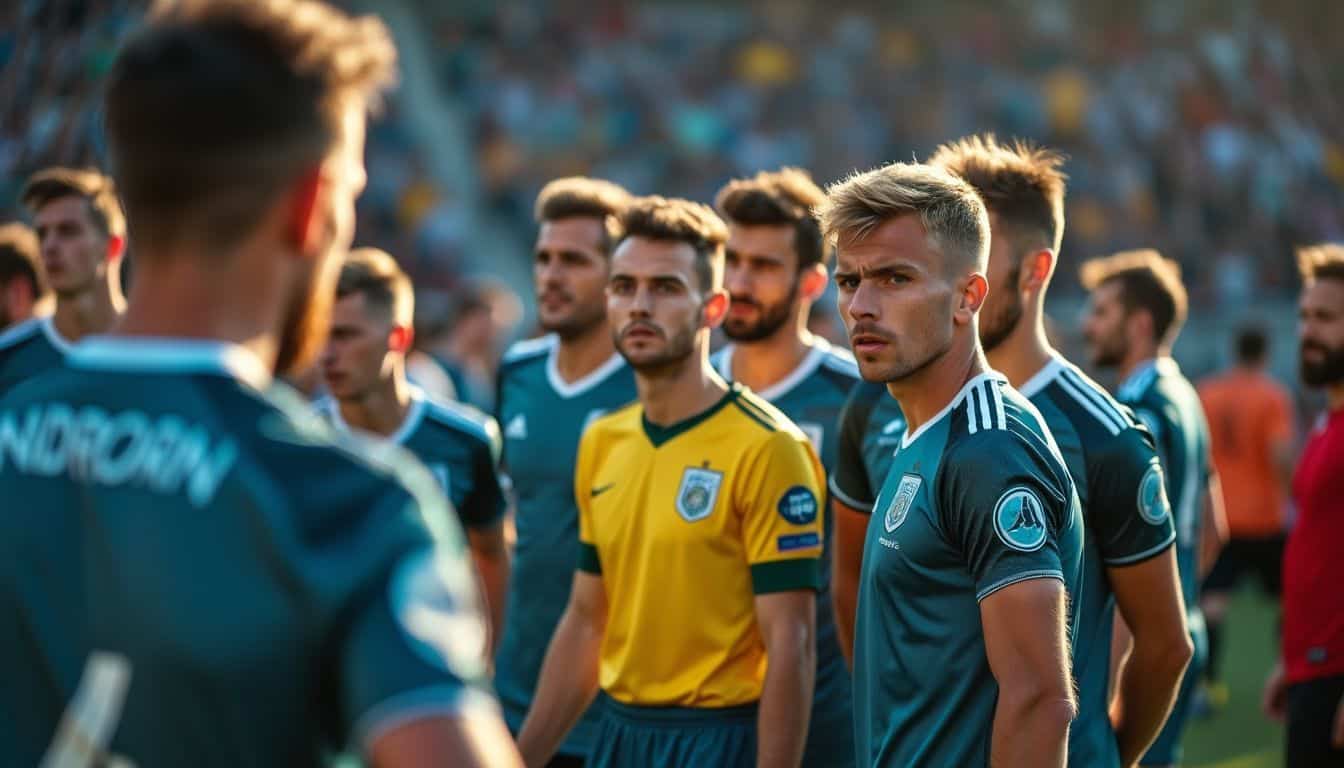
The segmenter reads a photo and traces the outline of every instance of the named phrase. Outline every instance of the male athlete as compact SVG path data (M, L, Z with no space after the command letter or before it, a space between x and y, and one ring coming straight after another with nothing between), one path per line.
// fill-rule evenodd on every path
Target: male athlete
M458 529L429 473L410 455L335 434L272 375L306 365L323 342L340 257L351 241L368 103L391 77L396 52L383 24L306 0L201 0L155 5L144 28L119 51L108 79L105 108L109 154L137 240L137 271L129 306L114 335L84 341L61 367L20 385L0 401L0 632L0 753L13 765L316 766L347 746L361 750L373 766L509 765L517 761L491 699L473 684L484 673L484 629Z
M17 222L0 225L0 332L34 317L41 310L49 292L39 255L40 246L35 234L27 225Z
M854 655L856 753L862 763L873 765L1065 766L1068 727L1076 712L1069 659L1069 637L1081 568L1083 526L1077 498L1063 461L1038 411L985 363L976 333L976 317L987 293L984 271L989 248L989 224L983 203L970 186L940 168L895 163L832 186L821 214L825 233L838 244L836 276L840 308L864 379L886 382L908 424L878 499L863 558Z
M1178 266L1153 251L1130 251L1088 261L1081 272L1084 285L1092 294L1084 331L1093 364L1100 368L1117 368L1123 381L1117 392L1118 400L1131 407L1155 440L1175 524L1176 556L1188 624L1195 650L1167 722L1141 761L1141 765L1166 766L1180 763L1182 737L1205 658L1207 648L1198 592L1199 583L1212 565L1226 536L1216 475L1212 471L1209 434L1198 396L1169 353L1186 315L1187 301ZM1122 621L1118 621L1119 638L1112 652L1122 658L1128 645L1122 601ZM1133 671L1121 668L1120 679L1129 681L1155 672L1142 665ZM1132 702L1121 698L1121 724L1130 718ZM1137 664L1153 664L1153 658Z
M457 511L489 609L491 637L496 640L502 623L504 596L510 568L502 527L506 504L498 473L499 431L493 419L469 406L433 400L406 379L406 354L413 346L414 292L409 278L388 253L364 247L350 252L340 269L328 343L320 361L329 396L316 404L320 412L342 429L351 427L401 445L419 458L431 471Z
M635 371L640 402L593 422L581 443L573 490L580 509L580 552L568 605L548 649L536 697L519 738L527 765L542 765L600 689L606 702L590 760L594 766L797 766L802 757L813 693L816 593L820 581L822 469L806 437L783 414L738 384L726 385L708 363L709 333L725 316L730 298L722 288L724 223L705 205L655 197L636 200L623 216L624 237L612 257L607 306L617 348Z
M1062 238L1065 183L1059 154L1020 143L1003 146L992 135L971 137L939 147L929 162L968 181L987 206L992 235L987 275L989 292L979 318L979 337L991 367L1005 374L1011 384L1039 410L1062 453L1080 499L1086 523L1083 588L1074 605L1079 617L1072 661L1079 694L1079 716L1070 729L1069 764L1081 768L1131 766L1142 757L1166 720L1192 653L1173 546L1175 537L1161 469L1151 436L1133 415L1050 346L1044 329L1044 302ZM1113 726L1109 716L1112 627L1116 603L1134 637L1134 649L1120 685L1124 716Z
M606 288L612 251L620 234L619 218L630 195L614 184L595 179L566 177L546 185L535 202L539 227L533 270L539 319L549 336L516 344L505 355L498 382L497 417L504 433L504 463L513 485L517 536L503 632L495 657L495 685L511 730L517 733L532 702L544 655L569 597L578 543L578 515L574 493L574 471L580 436L590 421L635 400L634 375L616 351L607 324ZM551 764L557 768L582 765L596 731L597 713L582 718L563 742Z
M837 415L859 376L853 356L806 331L812 304L825 291L827 276L825 245L812 209L826 198L804 171L788 168L729 183L717 194L716 206L729 225L725 264L725 286L732 299L722 329L732 342L712 358L717 370L727 380L739 382L784 412L811 440L828 472L835 468ZM829 596L829 545L823 550L822 581L817 608L817 671L814 701L804 767L853 766L852 691L848 671L835 634L834 615ZM830 541L829 521L824 539Z
M104 333L114 325L125 306L120 279L120 266L125 247L126 223L112 179L92 170L52 168L37 172L25 185L20 197L33 219L46 279L56 296L55 314L32 318L0 334L0 394L9 390L21 380L61 364L72 343L90 334Z

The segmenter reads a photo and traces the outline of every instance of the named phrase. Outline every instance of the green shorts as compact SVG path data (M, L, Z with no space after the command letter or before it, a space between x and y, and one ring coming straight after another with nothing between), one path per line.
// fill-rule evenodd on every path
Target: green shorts
M602 702L603 717L598 727L587 768L628 768L634 766L656 766L663 768L714 766L718 768L755 768L757 704L720 708L649 707L623 704L602 693L598 695Z

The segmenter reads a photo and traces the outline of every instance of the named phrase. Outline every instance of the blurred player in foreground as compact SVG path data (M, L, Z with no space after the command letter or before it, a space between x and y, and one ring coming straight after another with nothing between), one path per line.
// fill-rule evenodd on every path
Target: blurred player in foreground
M1140 762L1150 766L1176 765L1181 760L1181 739L1189 717L1208 648L1199 604L1199 585L1216 558L1226 536L1220 491L1212 467L1207 424L1196 392L1169 354L1186 316L1187 300L1178 265L1150 249L1121 253L1088 261L1083 267L1081 280L1092 296L1084 331L1094 366L1118 369L1123 381L1116 394L1148 428L1155 441L1174 518L1176 534L1176 555L1187 618L1195 653L1185 673L1179 696L1163 729ZM1113 649L1120 681L1151 673L1147 668L1125 671L1123 660L1131 644L1122 611L1116 622L1118 637ZM1117 714L1123 723L1130 715L1122 711ZM1122 710L1128 705L1122 698L1118 706Z
M569 599L578 545L578 517L574 489L574 473L580 437L585 427L598 416L626 405L635 398L634 375L615 349L607 322L606 287L613 250L621 234L619 219L629 201L629 194L616 185L598 179L564 178L548 183L536 200L536 217L540 226L535 247L533 271L539 320L550 335L514 345L504 356L498 385L497 414L504 431L504 463L514 490L517 537L503 633L496 653L495 685L511 730L517 732L531 706L546 649ZM550 763L557 768L582 765L595 737L597 719L596 708L576 724Z
M1292 481L1298 517L1289 535L1284 560L1281 658L1271 674L1264 693L1264 708L1271 717L1286 721L1285 766L1344 766L1344 588L1344 454L1344 245L1323 245L1301 249L1298 258L1304 286L1300 302L1300 374L1303 385L1325 389L1329 409L1306 442Z
M839 303L864 379L886 382L910 425L880 493L864 552L854 656L856 748L859 761L872 765L925 765L1064 766L1069 724L1075 715L1068 640L1073 621L1068 599L1079 583L1083 534L1079 505L1064 463L1037 411L985 363L976 334L976 318L986 295L985 267L990 233L984 205L971 186L938 168L895 163L833 185L821 216L826 233L836 241Z
M45 273L39 257L40 245L34 232L21 222L0 225L0 332L32 318L41 311L49 294Z
M405 447L428 467L457 511L488 606L492 639L500 632L509 572L508 553L502 528L506 504L498 473L499 429L492 418L467 405L433 400L406 378L406 355L413 345L414 294L410 280L390 255L377 249L352 250L342 265L338 280L330 336L320 364L330 396L316 404L320 412L340 428L353 428Z
M1165 722L1192 654L1173 545L1175 535L1159 462L1151 435L1128 410L1052 348L1046 339L1044 305L1063 233L1065 182L1058 153L1022 144L1002 145L991 136L976 136L941 146L929 161L971 183L987 205L992 237L987 274L989 292L979 318L979 336L991 367L999 371L1040 411L1066 462L1084 511L1086 541L1082 592L1074 599L1079 621L1072 654L1081 712L1070 729L1069 764L1081 768L1131 766L1145 753ZM1134 636L1134 649L1120 687L1124 718L1113 726L1109 716L1112 631L1116 604Z
M40 255L47 281L57 298L54 315L35 317L0 334L0 394L22 380L59 365L74 343L85 336L109 331L125 308L120 279L120 267L125 248L126 221L111 178L94 171L52 167L34 175L25 186L20 198L33 218L40 245Z
M732 300L722 328L732 342L712 358L716 368L727 380L739 382L784 412L811 440L828 472L835 467L836 426L840 409L859 376L852 355L805 330L812 305L825 289L828 277L824 242L811 209L826 198L804 171L789 168L732 182L720 191L715 204L729 225L724 282ZM808 744L802 765L808 768L853 766L852 686L837 639L829 586L829 521L825 527L821 585L817 605L817 675Z
M737 384L727 386L708 363L709 333L725 316L730 298L722 288L724 225L705 205L645 197L632 204L623 217L624 238L612 257L607 309L618 350L636 372L640 402L598 420L583 434L573 488L580 511L580 555L568 606L549 647L535 700L518 742L529 766L542 765L600 688L606 701L589 763L596 766L797 766L802 757L813 693L816 595L822 542L819 509L823 471L805 436L777 410Z
M473 684L483 675L485 632L459 532L429 473L409 455L340 438L271 375L308 364L323 342L340 259L352 237L355 198L364 183L362 152L366 109L394 72L395 49L383 25L304 0L204 0L156 6L111 66L105 112L110 155L137 238L137 274L126 315L114 335L86 341L69 354L68 366L24 383L0 402L0 498L24 501L0 506L0 698L0 751L11 764L172 766L317 765L345 746L361 750L374 766L511 764L511 746L492 700Z

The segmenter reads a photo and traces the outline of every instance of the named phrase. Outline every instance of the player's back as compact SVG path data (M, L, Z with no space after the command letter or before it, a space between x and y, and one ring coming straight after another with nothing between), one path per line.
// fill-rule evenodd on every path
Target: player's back
M0 332L0 396L15 387L23 380L62 363L70 345L56 332L51 316L33 318L17 324Z
M460 681L480 674L483 630L455 528L429 530L426 519L448 520L424 468L404 457L377 459L359 443L339 439L291 391L272 385L258 363L237 348L198 343L91 341L71 352L69 367L24 383L0 404L0 591L0 678L0 753L17 765L37 765L67 707L82 727L55 738L55 749L105 748L139 766L296 766L320 764L324 752L362 745L413 702L422 710L453 711L472 699Z
M1283 483L1279 480L1272 449L1274 441L1291 439L1292 423L1290 398L1282 386L1264 373L1234 370L1201 382L1198 391L1208 421L1213 459L1222 483L1229 528L1235 537L1263 537L1280 533L1283 527L1282 514L1286 502Z

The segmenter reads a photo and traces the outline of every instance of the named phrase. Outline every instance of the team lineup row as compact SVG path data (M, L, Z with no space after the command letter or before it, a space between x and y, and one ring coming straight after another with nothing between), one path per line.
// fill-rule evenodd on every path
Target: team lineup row
M106 93L112 177L60 169L40 174L25 189L57 307L0 335L0 498L22 500L1 516L0 600L19 619L0 629L4 677L0 753L24 763L123 759L138 765L313 765L348 747L380 766L463 765L1175 765L1203 643L1196 587L1220 544L1220 504L1200 402L1168 353L1187 312L1177 267L1150 250L1089 261L1082 277L1093 294L1085 330L1094 365L1118 369L1124 382L1112 396L1049 346L1043 312L1064 226L1064 159L1048 150L980 135L944 145L926 163L891 164L821 189L796 168L729 182L713 205L630 194L610 182L573 177L548 184L536 202L535 295L545 337L516 344L504 357L493 416L428 396L407 379L414 289L390 255L350 248L367 102L385 85L395 53L382 27L307 1L166 3L117 57ZM852 353L807 333L808 313L833 280ZM317 362L329 395L314 406L272 379ZM221 80L240 85L171 114L153 110ZM136 241L136 275L126 302L116 272L129 231ZM710 331L721 327L731 344L710 355ZM511 505L516 544L503 532Z

